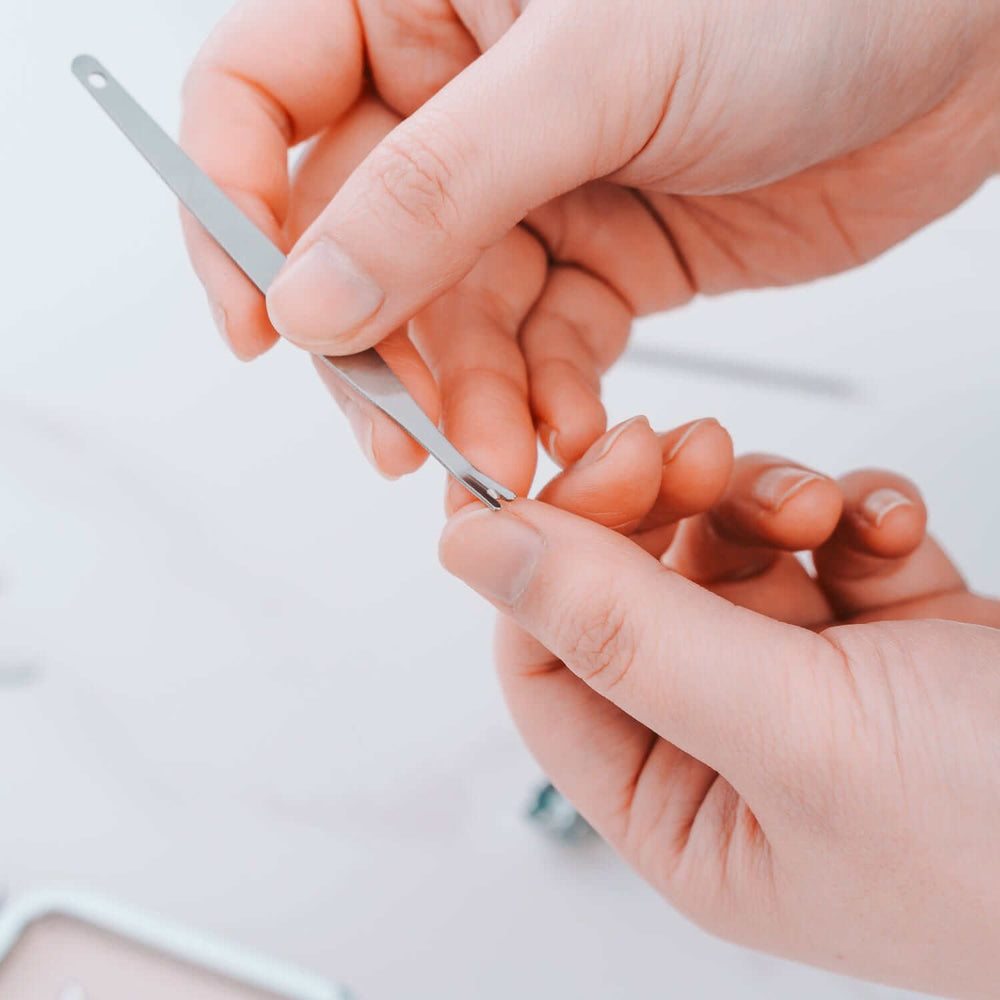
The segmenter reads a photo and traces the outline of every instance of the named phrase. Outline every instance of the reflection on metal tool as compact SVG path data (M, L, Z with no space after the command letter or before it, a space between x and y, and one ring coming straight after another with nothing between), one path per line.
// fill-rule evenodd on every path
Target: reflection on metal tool
M80 55L71 63L74 74L182 202L262 293L266 292L286 260L283 254L222 192L92 56ZM479 471L453 446L420 407L384 361L373 349L351 356L322 358L323 362L348 385L401 426L476 498L493 510L500 510L502 500L514 500L515 494Z

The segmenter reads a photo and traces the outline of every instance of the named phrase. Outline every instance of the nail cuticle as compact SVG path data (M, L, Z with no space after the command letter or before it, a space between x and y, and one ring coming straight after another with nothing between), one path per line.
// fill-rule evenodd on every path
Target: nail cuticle
M634 425L641 422L648 423L645 417L638 416L626 421L619 425L593 444L577 463L577 469L596 465L609 455L621 437Z
M864 519L875 528L879 528L890 513L902 507L914 507L913 501L898 491L891 488L884 488L874 491L866 497L861 506L861 512Z
M673 461L702 426L712 423L717 423L711 418L705 418L695 422L689 426L679 439L671 448L662 461L665 466Z
M809 484L823 480L825 477L817 473L797 468L777 466L767 470L759 476L753 486L752 493L758 504L773 512L779 512L785 504Z
M561 465L562 463L558 454L557 449L558 433L556 429L552 427L548 427L544 434L543 442L545 449L548 454L556 463Z

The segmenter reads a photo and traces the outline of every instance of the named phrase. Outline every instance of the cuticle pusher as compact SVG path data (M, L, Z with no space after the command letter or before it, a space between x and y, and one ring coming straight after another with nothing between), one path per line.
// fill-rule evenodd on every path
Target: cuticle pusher
M113 121L207 231L261 292L265 293L285 262L285 256L178 146L94 57L80 54L72 62L73 73ZM431 454L465 488L490 509L501 510L501 500L514 500L515 494L474 467L427 416L394 373L373 348L354 355L321 357L322 362L348 385L392 419Z

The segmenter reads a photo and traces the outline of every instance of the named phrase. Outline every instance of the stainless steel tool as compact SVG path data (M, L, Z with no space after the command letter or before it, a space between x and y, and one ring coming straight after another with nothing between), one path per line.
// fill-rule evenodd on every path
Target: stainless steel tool
M73 60L72 71L93 97L194 216L262 293L266 292L286 260L282 253L175 143L94 57L82 54ZM326 356L321 360L350 387L391 418L426 449L467 490L489 508L499 511L502 500L515 500L515 494L475 468L424 413L402 383L374 349L347 357Z

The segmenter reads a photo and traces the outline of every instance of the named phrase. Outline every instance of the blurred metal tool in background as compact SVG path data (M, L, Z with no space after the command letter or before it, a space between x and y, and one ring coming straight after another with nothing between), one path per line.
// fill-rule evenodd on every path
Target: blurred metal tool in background
M81 54L71 63L74 74L193 215L263 294L285 264L285 256L233 203L134 100L95 58ZM478 470L458 451L421 409L408 391L374 349L350 356L321 358L323 362L350 387L391 418L430 453L465 488L491 510L500 510L502 500L515 500L515 494Z
M716 380L723 380L751 385L759 388L846 400L859 400L865 395L861 386L846 378L833 374L811 372L740 359L728 358L684 351L657 344L637 342L628 348L623 360L644 368L660 368L674 373L681 372Z

